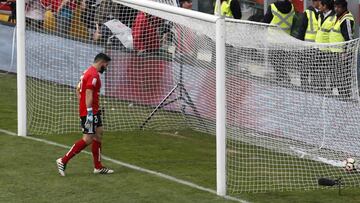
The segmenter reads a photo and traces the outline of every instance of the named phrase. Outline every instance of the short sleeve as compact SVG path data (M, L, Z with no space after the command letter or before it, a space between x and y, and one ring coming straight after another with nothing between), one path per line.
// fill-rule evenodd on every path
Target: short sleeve
M85 89L89 89L94 90L96 86L99 81L98 77L92 75L87 81L86 86L85 84Z

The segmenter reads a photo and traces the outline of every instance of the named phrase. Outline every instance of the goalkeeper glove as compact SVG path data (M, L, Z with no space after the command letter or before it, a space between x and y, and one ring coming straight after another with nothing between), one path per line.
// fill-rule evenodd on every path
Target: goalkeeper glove
M92 132L93 116L93 112L92 108L87 108L87 115L86 119L85 126L89 131L90 133L90 131Z

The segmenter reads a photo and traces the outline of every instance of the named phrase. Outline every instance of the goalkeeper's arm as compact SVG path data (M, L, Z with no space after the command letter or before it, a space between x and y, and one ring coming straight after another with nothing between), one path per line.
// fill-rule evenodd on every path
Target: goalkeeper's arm
M87 115L86 120L85 127L89 129L90 132L92 127L93 119L93 111L92 107L93 99L93 90L89 89L86 89L86 96L85 100L87 109Z
M92 108L93 98L93 90L91 89L86 89L86 107L88 108Z

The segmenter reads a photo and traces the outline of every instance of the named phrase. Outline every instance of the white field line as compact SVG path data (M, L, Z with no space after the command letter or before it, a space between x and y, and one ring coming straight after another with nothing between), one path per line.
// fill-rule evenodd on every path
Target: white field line
M179 179L162 173L150 170L143 168L130 164L120 161L116 160L106 156L102 155L102 159L134 170L154 175L168 180L194 188L203 191L211 193L216 195L217 193L215 190L203 187L191 182ZM27 136L18 136L20 137L31 140L36 141L55 146L63 148L70 149L71 147L51 141L50 141L43 139ZM227 196L223 196L223 198L243 203L249 203L248 201L244 200L234 197L226 195ZM0 133L3 133L8 135L17 136L17 134L13 132L2 129L0 129ZM84 150L81 152L86 154L91 155L91 153L87 151Z

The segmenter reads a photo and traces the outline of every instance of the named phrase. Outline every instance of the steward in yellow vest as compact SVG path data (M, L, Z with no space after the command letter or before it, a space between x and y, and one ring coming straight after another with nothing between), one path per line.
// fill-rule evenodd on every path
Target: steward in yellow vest
M312 0L312 5L303 13L298 32L297 38L301 40L311 42L315 42L316 35L319 28L318 19L320 15L320 11L319 8L320 4L320 0ZM300 56L302 61L299 67L301 86L305 91L313 89L316 87L316 81L314 80L316 75L316 70L314 70L313 62L317 60L316 54L309 52L311 53L305 53Z
M337 45L330 48L336 63L331 77L332 85L333 87L338 89L338 92L340 96L340 99L345 100L350 99L352 94L352 89L354 74L352 63L354 54L351 50L346 50L346 48L341 45ZM352 14L347 10L347 4L346 0L335 0L335 10L337 17L337 19L334 26L330 32L329 38L331 43L336 43L348 41L353 39L354 29L354 18ZM357 92L354 93L357 94Z
M221 16L225 16L225 17L237 19L241 19L242 16L240 4L238 0L221 0ZM218 13L218 11L217 4L215 4L214 13L216 16Z
M318 20L319 28L316 35L315 40L316 43L329 43L329 34L335 23L336 19L336 14L334 10L334 4L333 0L321 0L319 7L321 13ZM322 95L331 95L332 93L331 89L327 83L327 79L329 75L330 70L329 63L322 63L317 66L312 66L314 70L311 74L312 85L311 85L314 91ZM318 52L314 53L315 57L314 61L326 61L324 62L332 61L333 57L331 54L330 49L326 47L321 47Z
M293 23L293 19L295 14L294 6L292 4L289 0L281 0L283 1L278 1L274 3L269 6L267 12L264 17L264 22L270 24L277 25L283 30L290 35Z
M337 14L337 19L333 28L330 32L329 38L331 43L342 42L348 41L353 39L354 31L354 18L352 14L347 10L347 2L338 0L336 1L335 2L335 10ZM345 5L346 3L346 7L344 7L340 3L337 5L338 2L344 2Z
M318 20L320 12L319 10L320 0L313 0L312 2L312 6L305 10L302 17L298 32L298 36L297 38L304 41L315 42L316 35L319 28Z
M294 7L289 0L279 0L269 6L266 13L264 17L264 23L276 25L288 34L290 35L293 24L293 20L295 13ZM288 72L289 67L285 59L289 52L285 50L271 50L269 56L270 62L275 72L276 82L280 85L284 85L289 86L291 82L291 78ZM268 32L273 34L278 35L278 29L274 29L275 32ZM281 57L278 56L283 56L283 58ZM270 40L271 42L271 35Z
M334 10L333 11L334 4L333 0L321 0L320 6L319 8L322 13L319 17L318 23L319 25L319 29L316 35L315 42L320 43L329 43L329 34L331 30L335 24L336 20L336 14Z

